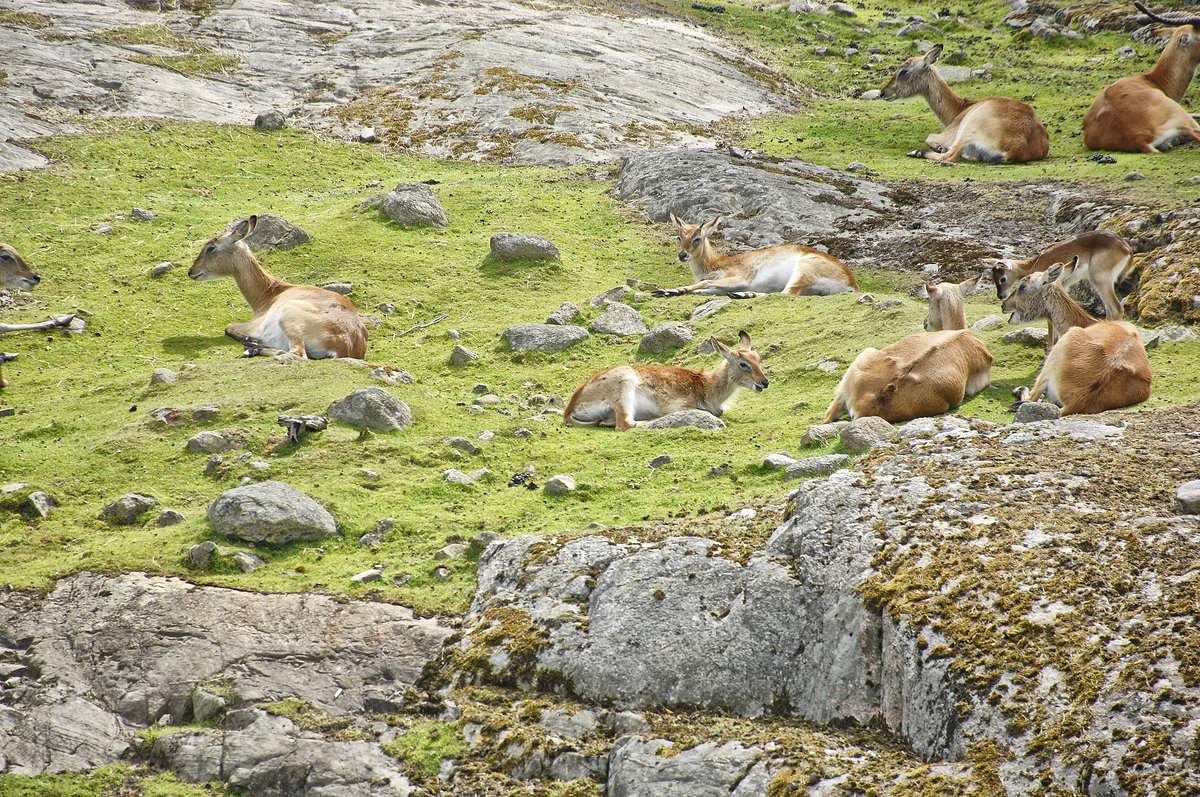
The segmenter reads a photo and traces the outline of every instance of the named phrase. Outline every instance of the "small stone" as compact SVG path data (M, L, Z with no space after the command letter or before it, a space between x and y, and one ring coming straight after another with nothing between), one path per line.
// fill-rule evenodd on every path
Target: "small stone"
M644 334L649 331L641 315L630 306L615 301L607 304L605 311L591 323L588 328L591 332L621 336L628 336L638 334Z
M212 420L219 412L219 408L213 405L203 405L196 408L192 411L192 420L198 422L206 422Z
M573 325L519 323L506 328L502 335L513 351L526 350L549 352L561 351L591 337L586 329Z
M810 427L801 437L801 445L805 447L824 445L840 435L841 430L850 422L846 421L837 421L830 423L817 424Z
M260 556L246 552L240 551L234 554L233 559L234 563L244 574L248 574L252 573L261 567L265 566L266 562Z
M155 278L160 278L170 271L175 265L169 261L164 261L154 266L150 271L151 276Z
M444 443L462 452L473 455L478 454L480 450L478 446L468 439L463 437L451 437L443 440Z
M876 100L881 98L881 90L875 89L865 91L860 95L860 99L869 100Z
M870 170L868 166L865 163L854 161L845 166L846 171L855 172L866 172Z
M380 387L366 387L355 391L342 399L332 402L327 409L327 414L331 419L380 432L386 432L405 429L412 424L412 416L411 411L407 404L399 400Z
M378 481L381 475L377 472L368 468L360 468L358 472L360 477L368 481Z
M114 229L112 225L108 224L100 224L95 229L96 234L106 234L111 233Z
M369 583L381 580L383 577L383 571L372 568L352 576L350 580L356 583Z
M556 246L547 239L540 236L524 233L501 232L492 236L490 240L491 256L498 260L561 260L561 256Z
M456 344L453 348L450 355L450 363L457 366L462 366L479 359L479 355L460 345Z
M482 407L491 407L502 403L504 401L498 395L489 393L475 398L472 403Z
M190 562L193 567L200 568L206 567L217 549L217 543L213 541L205 541L187 549L187 555Z
M162 512L156 521L156 526L164 527L176 525L185 521L186 517L181 513L175 510L168 509Z
M224 458L218 455L212 455L205 467L205 475L210 476L216 475L224 461Z
M129 218L134 221L149 221L157 218L157 213L145 209L134 207L131 211Z
M828 9L834 15L849 17L858 17L857 12L847 4L839 2L829 4Z
M723 464L721 465L712 467L709 471L709 476L714 478L723 476L729 473L731 467L727 464Z
M445 482L453 484L470 484L474 482L471 476L457 469L451 469L444 471L443 478Z
M444 566L438 566L431 571L431 577L440 582L447 581L451 574L449 569Z
M231 450L237 448L238 444L220 432L212 431L202 431L191 437L186 445L186 450L190 452L200 452L211 453Z
M476 438L480 443L485 444L489 443L495 436L495 433L489 430L484 431L479 433Z
M526 438L532 436L533 434L532 430L524 427L519 427L513 431L512 436L518 438Z
M160 368L153 371L150 381L150 385L161 384L175 384L179 378L179 373L166 368Z
M903 301L896 299L886 299L872 304L872 310L876 311L880 311L903 306Z
M975 331L984 331L1005 326L1007 323L1007 319L1000 315L991 314L971 324L970 328Z
M648 467L655 469L660 468L672 462L671 456L667 454L663 454L656 457L648 463Z
M1057 419L1061 417L1061 410L1057 405L1047 402L1024 401L1017 407L1014 418L1014 423L1024 424Z
M842 444L854 451L864 451L882 444L898 435L897 430L884 419L877 416L866 416L850 421L841 431L840 436Z
M641 424L637 428L647 430L692 427L707 430L714 431L726 428L726 424L719 418L706 411L697 409L687 409L678 411Z
M787 452L775 452L767 455L762 462L763 467L776 469L785 468L797 462L795 458L791 457Z
M927 32L938 33L938 29L933 26L923 22L918 22L914 21L909 23L898 29L894 35L900 38L916 35Z
M373 548L379 545L382 541L382 536L378 532L372 531L373 532L368 532L360 536L358 543L360 547L369 548Z
M1131 171L1124 178L1126 182L1140 181L1146 179L1145 175L1139 172Z
M1024 328L1013 330L1004 334L1001 339L1004 343L1014 343L1036 345L1045 345L1048 339L1048 330L1044 328L1024 327Z
M34 491L29 494L25 503L32 513L44 520L50 518L53 509L59 507L59 502L52 496L42 491Z
M654 329L642 336L639 346L639 351L654 354L664 353L670 349L685 346L693 340L694 332L685 324L675 321L669 321L658 325Z
M554 496L559 496L576 489L576 482L571 476L565 475L557 475L546 481L543 489L548 494Z
M809 478L828 474L848 465L850 461L850 456L843 454L830 454L800 460L786 467L784 473L785 479Z
M438 200L430 185L423 183L397 184L390 192L374 195L358 205L363 210L376 208L394 222L404 227L414 226L428 226L443 228L450 224L448 215Z
M348 295L352 293L354 287L352 282L342 281L335 281L322 284L320 287L342 295Z
M1200 514L1200 480L1192 480L1182 484L1177 488L1176 499L1181 514Z
M842 367L839 361L831 359L827 359L817 363L815 367L819 370L826 373L835 373Z
M461 543L455 543L443 547L435 552L433 558L436 560L455 559L462 558L468 550L468 545Z
M359 132L357 137L359 142L364 143L375 143L377 140L377 135L375 129L372 127L364 127Z
M726 520L749 520L755 518L758 513L754 508L747 507L736 511L730 514L725 517Z
M621 302L634 293L633 289L628 286L621 285L613 288L589 299L589 305L596 307L605 306L612 302Z
M274 131L284 128L286 124L286 118L282 112L275 110L271 110L257 115L254 122L254 129L262 131Z
M104 508L100 516L115 525L132 525L138 522L139 517L152 508L160 504L157 500L149 496L134 493L130 493Z
M264 471L270 469L271 466L269 462L258 460L260 461L253 461L248 463L247 467L252 470L259 471Z
M580 315L580 309L570 302L566 302L553 312L546 320L546 324L563 325L568 325Z
M481 553L490 545L501 538L497 532L485 531L474 536L470 539L467 551L470 554L477 554Z

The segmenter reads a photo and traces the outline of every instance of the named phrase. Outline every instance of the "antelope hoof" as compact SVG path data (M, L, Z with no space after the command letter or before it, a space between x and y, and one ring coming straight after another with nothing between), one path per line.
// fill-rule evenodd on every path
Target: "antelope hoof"
M754 298L758 296L757 292L743 291L731 292L726 295L729 297L735 299L747 299Z
M907 153L907 157L919 158L924 159L926 154L926 150L918 149Z
M659 289L653 291L652 295L656 297L667 297L679 295L684 292L678 289Z
M239 358L245 358L263 355L263 346L256 344L246 344L244 352L236 357Z

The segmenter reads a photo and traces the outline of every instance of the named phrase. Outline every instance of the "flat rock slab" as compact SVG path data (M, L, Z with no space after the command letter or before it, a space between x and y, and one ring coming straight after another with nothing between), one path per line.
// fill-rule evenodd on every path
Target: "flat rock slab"
M471 6L467 25L462 6L406 0L298 0L282 6L268 0L214 3L199 17L190 4L127 2L116 0L75 3L27 0L20 9L50 17L49 29L69 35L48 41L30 27L6 25L6 48L22 55L5 66L9 74L0 88L0 124L11 140L72 130L64 118L88 111L248 125L271 108L289 109L285 124L355 139L371 126L378 142L399 144L427 156L559 165L607 161L666 142L689 146L712 142L696 130L731 114L785 112L793 106L785 92L753 76L766 68L695 23L673 17L610 16L569 5L541 8L510 0ZM153 24L165 25L191 43L237 58L240 67L217 76L189 75L126 60L130 46L88 38L99 31ZM0 145L0 169L44 166L44 158L12 144ZM646 124L662 133L646 141ZM160 14L137 10L148 5Z
M429 620L416 619L410 609L390 604L340 599L308 593L270 595L196 585L180 580L133 573L113 578L87 572L63 580L44 598L14 591L0 595L0 625L8 630L0 648L4 660L26 664L21 693L7 693L0 723L0 741L10 772L32 775L115 764L139 729L168 715L174 724L188 720L191 693L199 682L215 677L230 685L226 699L230 709L295 697L334 714L388 709L418 678L452 630Z

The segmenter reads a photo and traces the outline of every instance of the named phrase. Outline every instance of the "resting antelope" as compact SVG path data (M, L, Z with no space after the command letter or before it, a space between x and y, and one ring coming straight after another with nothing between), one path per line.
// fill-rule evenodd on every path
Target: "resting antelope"
M353 303L338 293L314 286L294 285L277 279L265 271L243 240L256 227L257 217L253 215L239 221L232 230L214 237L205 245L188 272L190 279L203 281L232 277L254 313L250 321L228 323L224 333L247 346L247 354L288 352L301 358L362 357L366 351L367 331Z
M981 341L968 329L911 334L881 350L869 348L861 352L850 365L837 387L824 419L827 424L845 413L852 419L868 416L879 416L891 423L921 417L935 415L957 406L966 398L988 387L993 358Z
M966 329L967 323L964 300L975 291L983 275L956 284L945 282L926 286L930 307L923 326L928 333L945 330Z
M915 56L905 61L880 94L887 101L922 94L944 126L943 132L929 135L925 143L936 151L918 150L907 153L911 156L953 163L958 157L988 163L1021 163L1045 158L1049 149L1049 138L1045 128L1029 105L1011 98L995 97L973 100L956 95L932 66L944 48L938 43L923 56Z
M564 411L565 424L576 426L614 426L618 432L630 429L643 422L685 409L701 409L719 417L730 403L739 386L761 393L770 384L762 370L758 354L752 349L749 334L739 331L739 349L734 350L712 337L711 342L723 359L713 370L707 371L660 365L623 365L604 369L587 378L573 394Z
M985 258L982 263L992 266L992 276L1000 300L1006 299L1015 283L1027 275L1047 269L1057 263L1074 263L1071 267L1065 270L1059 282L1065 288L1085 278L1097 291L1104 303L1106 320L1120 320L1123 316L1123 308L1115 292L1115 287L1132 263L1132 250L1120 236L1108 231L1097 230L1082 233L1052 244L1036 257L1023 260Z
M1180 27L1157 29L1154 35L1170 39L1153 69L1143 75L1123 78L1108 86L1092 103L1083 119L1084 143L1089 149L1155 153L1170 149L1176 138L1184 135L1200 142L1200 125L1179 105L1193 77L1200 59L1200 16L1174 13L1169 19L1154 15L1139 3L1135 3L1138 9L1155 20Z
M847 267L833 256L807 246L791 244L779 245L728 256L719 254L708 239L720 219L720 215L704 225L690 225L671 212L670 217L679 229L680 241L679 261L689 263L696 283L687 286L653 291L655 296L673 296L691 293L710 295L725 295L735 298L751 298L759 294L780 292L797 295L828 295L859 290L858 283Z
M1046 358L1032 390L1020 386L1013 391L1019 401L1038 401L1043 395L1063 408L1063 414L1094 413L1139 403L1150 397L1152 376L1149 363L1138 329L1125 321L1100 321L1091 317L1072 299L1055 279L1063 267L1056 264L1047 273L1024 276L1004 304L1006 309L1027 318L1044 314L1050 319L1051 327L1065 330Z
M9 245L0 242L0 289L31 289L40 282L40 278L25 262L19 253ZM31 330L42 330L65 326L75 318L74 314L58 316L48 321L23 324L0 324L0 334L11 332ZM0 352L0 368L7 360L15 358L15 354L7 355ZM10 385L0 369L0 390Z

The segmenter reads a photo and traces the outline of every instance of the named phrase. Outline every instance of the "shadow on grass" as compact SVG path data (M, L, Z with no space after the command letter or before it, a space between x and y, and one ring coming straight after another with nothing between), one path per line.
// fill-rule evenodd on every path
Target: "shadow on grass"
M163 350L167 353L187 357L193 357L201 352L218 346L231 344L237 345L234 341L222 334L213 336L185 335L169 337L162 341Z

